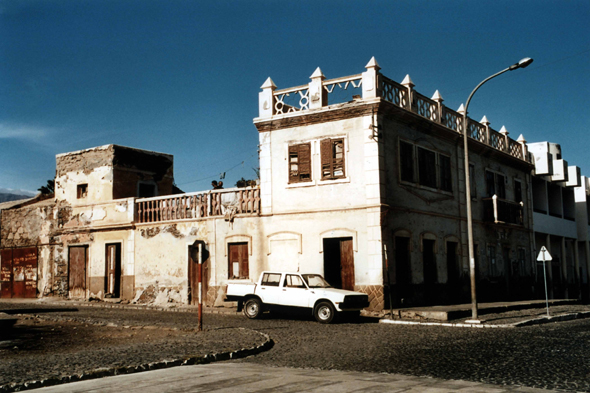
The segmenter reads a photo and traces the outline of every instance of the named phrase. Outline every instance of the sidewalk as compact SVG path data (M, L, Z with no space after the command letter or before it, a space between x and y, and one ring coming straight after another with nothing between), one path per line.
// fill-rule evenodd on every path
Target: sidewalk
M457 380L444 380L426 377L418 377L394 374L369 373L289 368L279 368L236 362L226 362L215 364L177 367L169 369L144 372L137 374L108 377L97 380L85 381L33 390L40 393L73 393L94 392L115 393L124 392L135 393L188 392L272 392L395 392L482 393L524 392L531 393L552 392L554 391L516 386L493 385Z
M471 304L410 308L393 310L393 319L390 312L386 313L380 321L381 323L400 324L413 324L486 328L509 328L584 318L590 318L590 305L583 305L574 300L563 300L557 299L549 301L549 318L547 314L546 302L542 300L536 300L509 302L484 303L478 304L478 323L470 323L471 317Z

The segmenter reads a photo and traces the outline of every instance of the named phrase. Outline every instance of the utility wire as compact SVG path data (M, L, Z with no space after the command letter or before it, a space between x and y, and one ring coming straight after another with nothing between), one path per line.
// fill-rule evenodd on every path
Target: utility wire
M220 173L225 173L230 171L241 165L243 166L246 161L247 160L257 155L257 153L252 155L245 160L243 160L237 164L228 169L225 170L215 174L211 175L198 179L178 184L178 186L182 186L213 178L217 178L219 174Z

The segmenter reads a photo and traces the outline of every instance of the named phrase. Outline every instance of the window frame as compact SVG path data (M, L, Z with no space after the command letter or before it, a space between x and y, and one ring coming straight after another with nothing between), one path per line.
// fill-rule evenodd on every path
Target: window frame
M420 188L452 195L453 193L453 182L452 155L419 145L413 142L399 138L398 143L398 152L397 156L398 162L398 175L399 183L409 185ZM423 161L420 156L421 154L426 155L431 154L435 155L426 163L427 169L420 165ZM442 156L448 161L448 166L444 167L449 169L443 172ZM449 187L443 188L443 175L448 174L446 183ZM427 180L423 177L432 174Z
M311 142L304 142L302 143L288 144L287 160L288 184L307 183L313 181L312 156L312 149ZM292 158L292 154L296 154L297 175L292 175L292 167L293 163ZM307 154L307 162L301 160L305 159L305 154ZM308 178L301 178L307 174ZM307 171L301 168L307 167ZM307 149L307 152L303 151ZM301 157L303 153L304 157Z
M336 137L325 138L320 140L320 181L328 181L344 179L347 177L346 162L347 162L346 157L347 149L346 138L342 136ZM341 143L341 158L334 157L336 154L335 147L337 143ZM340 176L335 174L338 168L343 172ZM329 174L325 174L326 169L328 170Z
M507 177L505 174L501 173L488 169L485 170L486 192L486 197L489 198L493 197L493 195L497 195L498 198L506 200L506 181ZM493 175L493 192L490 192L490 185L492 185L491 178L487 175ZM501 178L501 181L498 180ZM500 194L500 190L502 191Z
M88 183L79 183L81 184L77 184L76 191L77 199L86 199L88 196Z

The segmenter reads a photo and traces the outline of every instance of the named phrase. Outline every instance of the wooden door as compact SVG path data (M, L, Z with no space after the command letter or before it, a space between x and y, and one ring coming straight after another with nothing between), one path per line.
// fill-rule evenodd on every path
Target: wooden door
M353 248L352 238L346 238L340 240L340 259L341 271L342 289L350 290L354 291L355 281L354 269Z
M0 292L0 298L12 298L12 278L13 274L12 259L12 249L3 249L1 251Z
M106 263L105 282L105 297L120 298L121 269L121 244L106 244L106 255L105 259Z
M76 246L74 247L69 247L69 297L84 298L86 294L86 276L87 254L87 246Z
M12 297L21 298L36 298L37 292L37 248L31 248L17 249L19 248L13 250L13 292Z
M11 250L1 250L2 261L0 283L1 288L0 297L5 298L37 298L37 247L31 248L19 248Z
M189 304L194 305L198 305L198 283L199 279L198 274L198 261L193 259L192 255L194 246L189 246L189 264L188 269L189 291L188 295L189 299ZM196 252L197 258L201 256Z
M241 278L245 279L249 278L248 253L248 243L231 243L228 245L229 263L229 274L228 278L233 279L239 279Z

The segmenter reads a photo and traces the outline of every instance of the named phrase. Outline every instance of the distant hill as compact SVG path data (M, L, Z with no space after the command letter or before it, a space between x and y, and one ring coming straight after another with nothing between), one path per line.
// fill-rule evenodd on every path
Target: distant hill
M18 200L23 199L29 199L37 194L24 190L16 190L0 188L0 203L5 202Z

